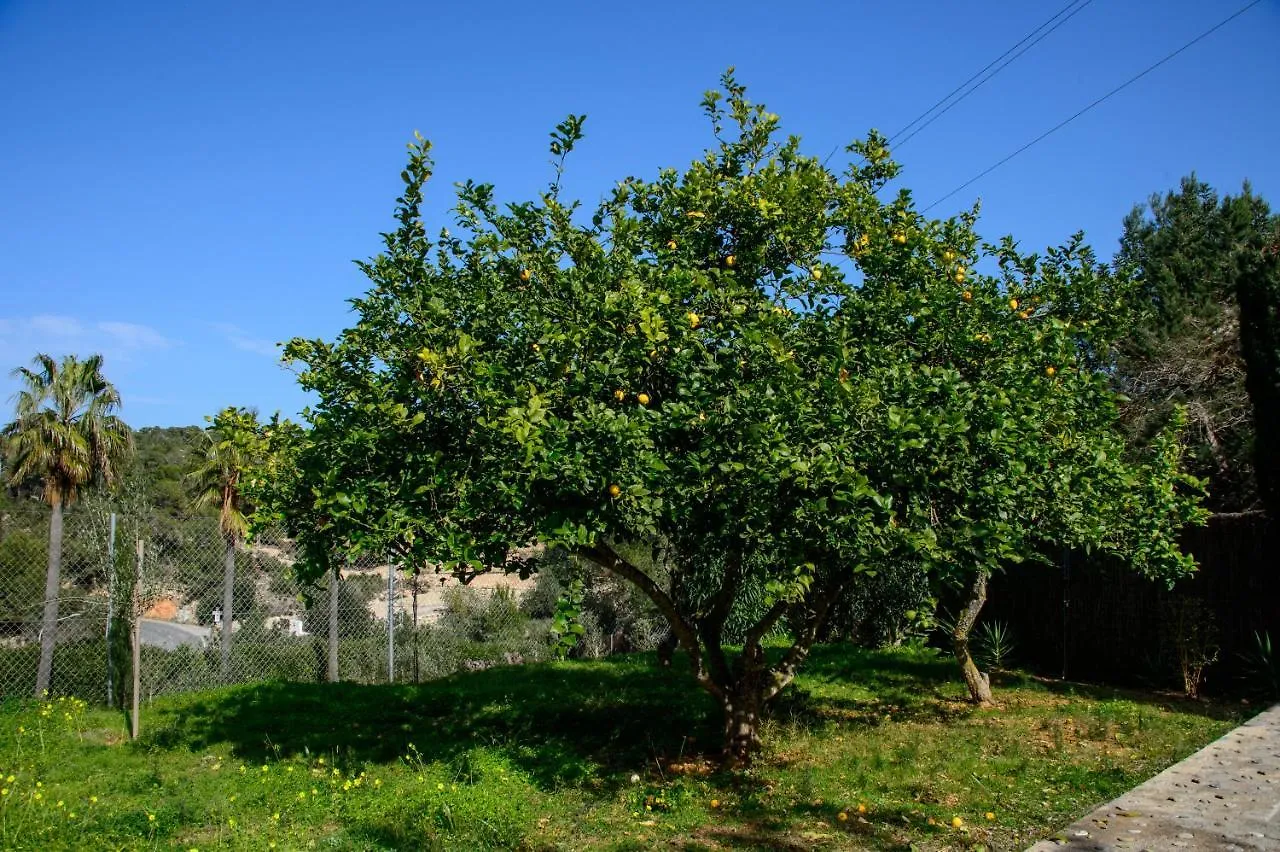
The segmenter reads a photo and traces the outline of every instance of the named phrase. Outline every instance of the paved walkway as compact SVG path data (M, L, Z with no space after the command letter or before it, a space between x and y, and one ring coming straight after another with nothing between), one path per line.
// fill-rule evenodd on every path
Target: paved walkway
M1192 850L1227 850L1231 852L1272 852L1280 849L1280 705L1275 706L1134 789L1082 818L1059 834L1032 847L1028 852L1108 852L1114 850L1141 852Z

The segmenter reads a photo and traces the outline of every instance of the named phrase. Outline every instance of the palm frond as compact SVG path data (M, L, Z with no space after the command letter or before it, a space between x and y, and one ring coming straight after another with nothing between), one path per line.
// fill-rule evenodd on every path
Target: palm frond
M68 504L77 498L79 491L97 479L110 483L132 448L131 432L113 413L121 403L117 389L103 376L101 355L92 355L83 360L67 355L60 364L43 352L34 358L31 367L20 367L12 373L25 385L15 396L15 419L2 429L9 448L5 477L12 484L38 477L43 483L46 502Z

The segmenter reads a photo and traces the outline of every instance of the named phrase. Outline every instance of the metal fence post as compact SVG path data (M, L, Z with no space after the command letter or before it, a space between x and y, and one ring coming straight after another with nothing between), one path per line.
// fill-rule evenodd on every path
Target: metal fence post
M339 631L340 599L342 578L340 566L335 563L330 578L327 635L327 681L336 682L340 681L339 666Z
M115 547L117 516L115 512L110 512L110 518L107 548L108 562L108 585L107 612L105 629L107 680L107 707L114 707L114 683L112 633L112 627L114 615L114 600L116 592Z
M395 588L395 564L388 563L387 619L388 625L388 683L395 683L395 648L394 644L395 638L394 600Z
M132 593L132 686L131 739L138 739L140 728L139 718L140 702L140 624L141 620L140 603L140 588L143 568L144 550L144 542L140 537L136 544L137 564Z

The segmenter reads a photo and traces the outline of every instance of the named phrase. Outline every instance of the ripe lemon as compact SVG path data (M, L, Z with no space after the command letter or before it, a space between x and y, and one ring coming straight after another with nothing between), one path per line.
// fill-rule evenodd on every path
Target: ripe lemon
M962 300L966 302L972 302L972 292L968 290L964 290L961 296Z
M521 270L519 274L520 280L525 282L529 281L531 277L531 273L529 269L526 268Z
M637 400L639 404L647 406L650 402L650 398L648 394L644 393L637 394Z
M616 498L620 496L622 492L621 488L616 484L610 484L608 491L612 498Z
M625 392L620 389L614 391L614 396L616 400L621 401L625 399Z
M843 811L840 811L837 816L838 821L842 822L847 821L848 817L847 813Z
M907 240L906 234L898 233L893 236L894 242L900 245L905 244Z
M1045 373L1048 377L1052 378L1056 373L1056 368L1051 365L1045 368Z
M952 827L957 828L961 828L964 824L963 819L956 815L951 821Z
M867 812L867 806L863 803L859 803L857 809L860 814Z
M532 344L532 349L535 353L540 352L540 345L536 343Z
M726 257L724 262L727 267L731 268L735 266L736 262L736 256L731 254Z
M1011 309L1016 311L1019 307L1019 303L1017 299L1013 297L1008 304Z
M991 821L995 819L995 814L992 812L986 812L985 817L987 820Z
M814 268L811 272L811 274L814 280L821 280L822 276L822 270L818 268Z
M1024 310L1019 313L1020 318L1024 319L1024 320L1029 318L1031 314L1031 310Z
M962 269L957 269L953 275L953 280L957 283L962 283L965 281L966 277L965 271Z
M677 248L677 244L675 240L668 240L667 247L670 250L674 250Z
M720 807L720 801L717 799L713 799L709 802L712 809L716 809Z
M694 312L690 312L687 316L690 327L694 329L698 328L701 322L700 316Z
M950 262L954 260L956 256L955 252L949 249L944 252L944 261Z

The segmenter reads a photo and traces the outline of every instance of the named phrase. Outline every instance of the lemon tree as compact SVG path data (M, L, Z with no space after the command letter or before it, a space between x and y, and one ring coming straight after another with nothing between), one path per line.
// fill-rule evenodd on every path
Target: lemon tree
M526 569L510 554L532 542L562 547L636 585L665 616L697 682L722 705L727 763L745 762L757 746L760 715L796 674L836 600L849 585L894 560L920 559L960 582L983 576L1034 543L1072 536L1126 550L1116 512L1092 500L1124 501L1142 474L1153 474L1171 503L1141 514L1151 535L1141 557L1152 572L1186 569L1171 540L1183 499L1165 470L1096 453L1113 413L1090 336L1118 323L1097 309L1116 283L1072 248L1045 262L979 243L972 213L939 222L920 216L908 191L883 199L898 171L879 135L851 144L843 172L810 155L730 75L702 101L717 144L687 167L619 181L592 209L563 197L560 180L566 157L582 139L583 119L572 115L551 134L556 173L548 189L532 201L501 204L489 184L462 183L450 225L430 234L420 212L432 165L428 142L411 143L394 227L379 255L360 265L372 286L353 302L356 322L334 340L294 340L286 347L305 387L318 395L284 512L304 543L396 551L408 563L457 573ZM976 274L981 257L1010 266L1007 279ZM782 633L788 645L766 655L765 638ZM739 650L725 650L729 623Z

